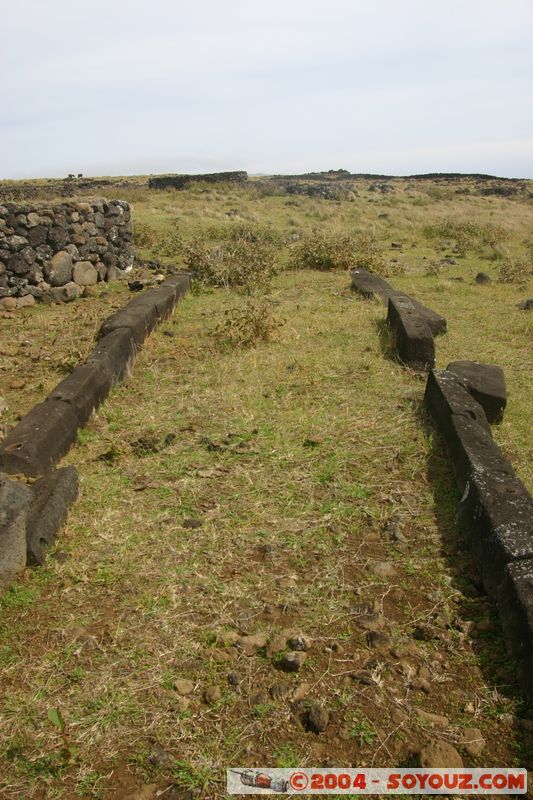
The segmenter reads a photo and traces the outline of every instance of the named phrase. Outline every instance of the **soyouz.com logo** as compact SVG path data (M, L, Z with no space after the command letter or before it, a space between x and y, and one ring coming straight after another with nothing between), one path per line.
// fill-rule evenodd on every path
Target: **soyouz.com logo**
M375 795L398 794L486 795L527 794L527 771L523 769L493 768L479 769L426 769L422 768L338 769L307 768L301 769L236 768L227 768L227 793L244 795L251 794L271 795L276 794L292 795L363 794Z

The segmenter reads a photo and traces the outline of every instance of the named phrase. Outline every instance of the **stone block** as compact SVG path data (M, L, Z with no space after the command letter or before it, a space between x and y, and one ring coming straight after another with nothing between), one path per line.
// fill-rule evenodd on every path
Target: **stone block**
M483 408L489 423L497 422L502 419L507 400L507 391L503 369L496 365L484 364L471 361L453 361L446 369L459 377L472 395Z
M41 477L66 454L76 439L78 423L75 412L69 404L57 399L49 399L33 407L30 411L8 434L0 443L0 470L10 474L22 474L34 477Z
M24 569L26 565L26 522L27 514L32 498L32 490L24 484L11 480L6 476L0 473L0 592L5 590Z
M78 497L78 475L75 466L68 466L49 473L34 483L32 487L32 501L28 511L26 529L27 563L31 565L42 565L46 556L46 551L53 543L59 530L67 519L69 508Z
M387 320L393 332L395 340L397 353L401 361L412 368L418 370L427 370L433 368L435 364L435 347L432 333L426 322L409 299L405 297L394 296L389 299Z

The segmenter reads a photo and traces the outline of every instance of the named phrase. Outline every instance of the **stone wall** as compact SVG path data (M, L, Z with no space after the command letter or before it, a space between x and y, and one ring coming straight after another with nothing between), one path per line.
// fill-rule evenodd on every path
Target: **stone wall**
M98 199L87 202L74 201L57 204L40 204L22 205L10 203L0 206L0 303L6 307L30 304L36 300L63 301L75 299L85 286L104 280L114 280L133 264L133 239L129 204L123 201Z
M156 189L165 189L169 188L180 189L192 182L206 182L210 183L227 182L231 182L242 183L248 181L248 175L246 171L235 171L233 172L224 172L209 174L185 175L178 174L174 175L163 175L150 177L148 182L149 188Z

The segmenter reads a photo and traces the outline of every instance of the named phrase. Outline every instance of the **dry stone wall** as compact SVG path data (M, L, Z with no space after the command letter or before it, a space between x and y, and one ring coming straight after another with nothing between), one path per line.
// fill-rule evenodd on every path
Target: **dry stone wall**
M9 203L0 206L0 303L8 308L32 303L36 300L66 301L74 299L83 291L83 287L105 280L114 280L133 265L133 238L129 203L119 200L98 199L86 202L74 201L51 205L40 204L24 205Z
M176 189L181 189L192 182L223 183L231 182L242 183L248 181L248 175L246 171L233 171L208 174L187 175L183 174L151 176L148 183L150 189L165 189L169 188Z

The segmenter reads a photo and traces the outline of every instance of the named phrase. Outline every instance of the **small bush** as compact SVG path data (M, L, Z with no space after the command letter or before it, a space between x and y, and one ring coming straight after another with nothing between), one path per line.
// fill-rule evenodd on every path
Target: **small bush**
M150 248L160 242L161 236L159 231L153 226L147 223L139 222L135 222L133 231L134 235L134 243L136 247L143 248Z
M185 264L200 284L218 287L240 287L248 294L267 288L277 271L274 248L268 243L243 240L225 242L215 249L208 248L201 240L197 239L183 248Z
M483 224L455 218L448 218L442 222L424 227L423 232L427 239L437 241L440 248L447 249L451 244L458 256L466 256L468 252L482 250L485 246L491 250L497 250L509 237L508 231L501 227L492 223Z
M326 233L315 229L312 234L308 235L297 244L293 249L289 259L289 266L294 269L313 269L323 271L327 271L335 269L348 269L354 266L357 243L354 237L347 235L342 236L337 234Z
M508 259L502 263L499 269L499 282L507 284L514 284L522 286L526 285L533 276L533 260L525 259Z
M225 310L225 320L214 328L213 334L219 345L224 347L241 348L249 348L260 342L265 342L271 340L273 334L284 322L273 314L271 302L266 297L258 298L245 298L243 305Z

